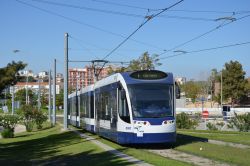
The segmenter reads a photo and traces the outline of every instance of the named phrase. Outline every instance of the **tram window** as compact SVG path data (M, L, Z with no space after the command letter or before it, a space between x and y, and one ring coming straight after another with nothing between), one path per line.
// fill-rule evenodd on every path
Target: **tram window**
M95 96L91 95L90 102L90 118L94 118L94 97Z
M119 115L122 120L128 123L130 123L130 117L128 108L128 104L126 98L125 92L124 90L120 90L119 97Z

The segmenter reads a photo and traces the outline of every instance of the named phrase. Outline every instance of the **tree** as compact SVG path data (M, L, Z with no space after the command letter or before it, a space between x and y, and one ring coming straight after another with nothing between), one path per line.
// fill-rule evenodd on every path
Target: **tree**
M151 57L148 52L144 52L138 59L130 61L130 65L128 66L128 70L136 71L137 70L150 70L155 69L156 66L160 66L162 64L160 63L159 62L159 58L158 60L159 55L155 54L154 53Z
M114 70L110 65L109 68L108 73L110 74L123 72L130 71L147 70L151 70L156 69L154 68L161 65L158 58L160 56L156 54L153 54L151 57L148 52L145 52L137 59L132 60L127 68L123 67L118 68Z
M16 84L16 82L17 82L19 78L17 77L18 71L19 71L25 68L26 64L24 64L24 63L20 61L18 62L12 61L12 63L8 63L6 67L2 68L0 68L0 92L1 94L3 90L9 86L12 85Z
M26 89L22 89L18 91L17 91L15 95L15 97L16 95L15 100L20 101L21 105L25 105L26 103ZM37 103L37 95L35 95L35 93L30 89L28 89L27 93L28 91L29 103L32 105L36 105Z
M186 96L186 97L191 98L193 103L194 103L196 98L197 98L201 91L201 87L200 84L196 83L192 81L190 81L181 86L182 91L184 91Z
M231 99L231 104L234 105L235 103L239 103L242 98L247 95L247 81L245 78L245 71L243 71L242 65L237 61L230 61L229 63L225 63L225 69L222 70L222 74L223 90L223 98L226 99Z
M217 69L212 69L209 77L208 80L210 84L209 89L210 89L211 99L213 102L215 95L214 96L215 89L215 82L219 81L218 74L218 73Z
M64 98L64 91L65 90L61 89L59 94L56 95L56 105L58 109L60 106L63 106Z

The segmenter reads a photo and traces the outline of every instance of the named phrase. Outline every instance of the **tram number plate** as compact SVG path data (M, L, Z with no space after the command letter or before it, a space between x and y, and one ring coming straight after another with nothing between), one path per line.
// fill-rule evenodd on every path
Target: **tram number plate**
M137 137L143 137L143 132L137 132Z

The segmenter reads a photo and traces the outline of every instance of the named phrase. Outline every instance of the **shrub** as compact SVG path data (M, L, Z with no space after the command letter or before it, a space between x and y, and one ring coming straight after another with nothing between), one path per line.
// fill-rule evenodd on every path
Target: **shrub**
M197 125L198 127L198 121L196 120L192 120L194 119L189 118L187 114L182 112L183 113L177 114L176 118L176 122L177 128L182 129L194 129Z
M28 132L31 132L33 129L35 123L34 119L33 108L31 105L25 105L21 108L20 113L23 117L23 122L26 128L27 133Z
M209 123L206 124L206 125L209 131L210 130L217 131L219 129L216 127L217 126L213 124L209 122Z
M17 124L21 119L19 115L3 114L4 115L0 115L0 126L3 126L4 129L1 134L4 138L13 138L14 136L14 129Z
M47 116L41 111L40 111L35 108L34 108L30 105L24 105L21 109L20 113L21 113L23 117L23 121L26 128L27 133L28 132L31 132L33 129L35 124L37 125L37 129L42 129L42 124L47 120Z
M37 129L42 129L43 126L42 126L45 121L47 121L48 118L47 115L43 114L43 112L36 110L34 112L35 122L37 126Z
M215 124L221 127L222 127L226 124L223 122L218 122Z
M248 132L250 129L250 113L248 113L241 115L237 115L235 112L235 117L233 117L229 123L234 125L239 131Z
M2 137L5 138L13 138L14 136L14 129L6 128L1 132Z

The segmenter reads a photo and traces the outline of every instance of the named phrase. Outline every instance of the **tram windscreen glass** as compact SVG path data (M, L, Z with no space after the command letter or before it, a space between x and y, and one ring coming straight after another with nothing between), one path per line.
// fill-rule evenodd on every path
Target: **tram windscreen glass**
M144 70L146 71L139 71L133 72L130 76L133 78L137 79L150 80L162 79L167 77L167 74L161 71L151 70L146 70L148 71Z
M131 100L133 116L136 118L158 118L170 116L173 116L173 87L172 85L160 84L134 84L128 86L130 96Z

